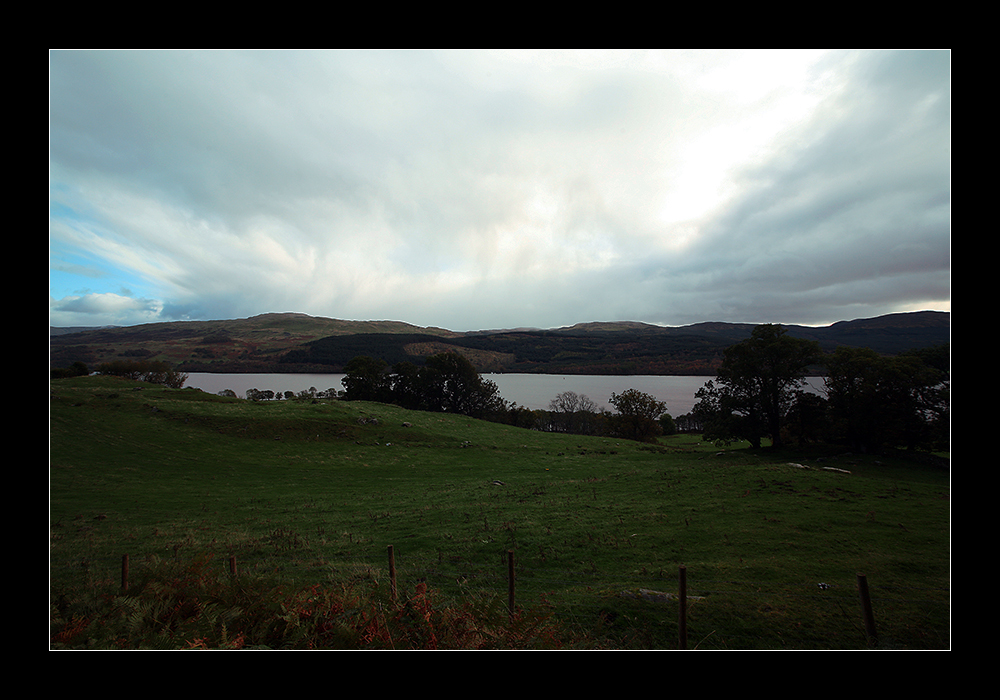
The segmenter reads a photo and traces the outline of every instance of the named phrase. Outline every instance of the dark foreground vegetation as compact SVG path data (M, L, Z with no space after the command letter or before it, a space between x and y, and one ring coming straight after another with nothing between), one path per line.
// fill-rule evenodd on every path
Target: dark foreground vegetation
M920 445L900 441L907 429L856 451L848 444L798 435L783 412L776 436L759 434L767 419L741 420L705 441L701 433L661 435L631 441L606 433L551 432L467 416L457 409L419 410L358 397L259 401L220 396L115 375L54 377L50 397L50 645L62 649L676 649L684 629L690 649L945 649L950 647L950 475L947 454L933 453L936 412L924 410ZM870 586L876 635L866 628L856 591L859 572ZM589 407L579 397L559 396L548 413L574 419ZM744 398L737 374L719 376L714 395L722 402ZM763 348L784 349L781 329L764 328L756 342ZM682 618L677 596L680 567L685 570L689 602ZM617 405L620 416L644 396L639 385ZM517 590L513 613L508 609L511 561ZM397 590L392 591L387 551L394 551ZM743 404L749 418L764 399Z

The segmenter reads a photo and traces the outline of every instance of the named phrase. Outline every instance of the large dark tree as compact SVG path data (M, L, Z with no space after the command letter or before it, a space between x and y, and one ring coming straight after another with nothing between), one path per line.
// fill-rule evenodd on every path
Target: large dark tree
M452 412L480 418L505 410L505 405L494 382L483 379L477 370L467 358L455 352L446 352L427 358L425 366L420 370L420 383L423 399L429 410Z
M618 437L641 441L652 441L661 431L658 419L666 412L666 404L650 395L630 388L619 394L613 393L609 402L618 412L610 417L610 426L613 434Z
M346 390L345 395L346 400L356 400L384 402L389 400L389 378L386 371L387 363L383 360L366 356L357 356L348 362L345 368L345 377L341 380Z
M837 349L828 362L827 390L831 423L837 437L857 451L873 451L883 447L940 447L947 441L950 403L946 371L929 364L918 354L906 354L893 357L882 356L870 349L841 347Z
M420 368L412 362L405 361L394 364L389 377L390 384L391 402L408 409L420 409L424 407L423 402L421 385Z
M769 437L774 447L780 447L782 419L795 398L796 392L803 385L806 369L822 357L818 343L789 336L781 325L765 324L755 327L748 339L727 348L716 379L707 383L695 396L700 400L693 412L705 422L705 439L746 439L755 447L760 447L762 438Z
M829 424L827 410L828 402L824 397L809 391L798 391L785 417L782 432L788 435L790 439L801 445L823 441L829 437Z
M384 360L363 356L354 357L345 368L345 376L342 381L346 389L345 398L349 400L365 400L395 403L410 409L458 413L478 418L491 417L505 412L507 408L494 382L484 380L470 361L458 353L448 352L429 357L421 368L408 361L397 363L389 371Z

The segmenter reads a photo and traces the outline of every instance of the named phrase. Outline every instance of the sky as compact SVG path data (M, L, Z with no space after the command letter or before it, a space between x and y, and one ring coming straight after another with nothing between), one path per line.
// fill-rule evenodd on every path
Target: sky
M707 321L817 325L923 309L950 311L951 199L951 52L947 50L612 50L376 50L262 51L52 50L49 55L49 313L52 326L132 325L166 321L234 319L281 311L352 320L392 320L459 331L522 327L553 328L594 321L636 321L673 327Z

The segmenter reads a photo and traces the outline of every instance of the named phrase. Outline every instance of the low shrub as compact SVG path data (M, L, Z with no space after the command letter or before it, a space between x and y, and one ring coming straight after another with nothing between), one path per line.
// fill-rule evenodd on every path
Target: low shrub
M183 565L156 563L143 569L129 590L100 596L97 602L65 593L54 596L50 639L52 649L279 649L290 650L327 649L351 650L370 649L398 650L547 649L564 647L564 632L544 614L521 611L511 618L501 599L444 603L421 581L411 591L392 600L384 586L373 580L349 584L314 585L293 590L248 577L229 577L206 556Z

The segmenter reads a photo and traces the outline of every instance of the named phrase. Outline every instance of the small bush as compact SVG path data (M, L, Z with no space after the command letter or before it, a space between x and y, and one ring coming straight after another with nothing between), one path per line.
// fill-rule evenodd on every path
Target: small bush
M89 375L89 370L85 363L77 361L67 368L51 368L50 375L52 379L66 378L70 378Z

